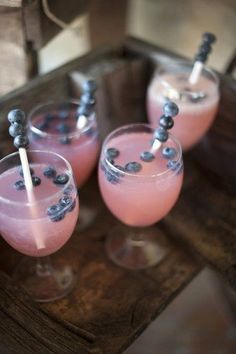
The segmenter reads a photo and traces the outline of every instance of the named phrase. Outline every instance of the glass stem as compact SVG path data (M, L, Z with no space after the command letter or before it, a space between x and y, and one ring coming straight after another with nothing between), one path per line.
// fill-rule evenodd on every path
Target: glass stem
M144 245L145 241L143 237L143 235L142 228L132 227L130 227L130 230L128 234L127 241L128 245L132 247L142 247Z
M46 257L38 257L36 260L36 272L37 276L41 277L45 277L51 275L53 271L53 268L51 264L51 260L49 256L44 256Z

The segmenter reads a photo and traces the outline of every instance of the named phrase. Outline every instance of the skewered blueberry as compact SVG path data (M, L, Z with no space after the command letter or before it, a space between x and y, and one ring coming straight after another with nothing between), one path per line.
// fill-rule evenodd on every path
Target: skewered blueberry
M47 215L50 217L51 221L55 222L59 221L63 219L65 215L65 211L64 211L62 206L60 204L57 204L53 205L47 209Z
M164 115L167 116L173 117L176 116L179 112L178 106L173 102L169 101L170 102L165 103L164 108L163 106Z
M63 120L68 118L68 111L66 110L62 110L58 112L58 115L59 119Z
M22 110L18 109L13 109L15 110L11 110L8 114L8 121L11 123L16 123L23 124L25 120L25 114Z
M61 175L57 175L54 179L53 182L56 184L62 185L67 183L69 179L69 176L66 174L59 174Z
M60 133L66 134L70 132L70 126L64 123L60 123L56 128L56 130Z
M174 124L174 119L173 121L172 117L163 115L160 119L160 123L159 121L160 126L161 126L166 129L170 129L172 128Z
M135 162L130 162L125 165L125 171L130 172L136 173L138 172L142 169L142 165L140 163L133 161Z
M112 148L108 148L106 151L106 157L109 158L113 159L114 158L118 157L120 153L118 149L114 148L110 147Z
M21 165L19 168L19 172L20 176L24 177L23 176L23 169ZM34 173L34 170L31 168L30 167L30 171L31 177Z
M175 161L173 160L169 160L167 164L167 167L173 171L176 171L178 175L179 174L181 173L183 169L183 165L182 161L180 162Z
M71 143L71 140L68 136L64 136L60 138L59 141L60 143L66 145Z
M142 152L140 156L141 160L146 162L150 162L154 159L154 155L150 152L149 151L146 151Z
M216 41L216 37L213 33L205 32L202 37L204 42L207 42L211 44L215 42Z
M39 186L41 183L41 179L39 177L35 176L33 176L32 179L33 186Z
M91 114L91 108L85 105L81 105L78 109L77 111L79 116L83 115L87 117Z
M97 87L96 82L94 80L90 79L88 80L87 80L83 83L82 87L84 92L90 92L92 93L96 91Z
M74 208L76 203L75 200L74 200L69 196L63 196L59 201L59 203L63 208L65 211L71 212Z
M168 134L167 130L161 127L160 127L155 131L154 135L155 133L155 138L161 142L166 142L168 139Z
M17 137L15 136L20 135L24 133L25 131L25 129L22 124L15 122L14 124L13 122L9 128L9 134L13 137Z
M21 148L25 148L29 145L29 141L27 136L25 135L19 135L15 137L14 140L14 145L17 149Z
M87 92L80 96L81 105L91 106L95 105L96 101L94 97L88 92Z
M171 147L164 147L162 151L162 156L166 159L173 159L177 154L176 149L175 149Z
M67 186L64 190L63 193L68 196L71 195L74 189L72 185Z
M50 178L54 178L56 174L56 169L55 171L54 167L50 166L46 166L48 167L44 168L43 173L45 177Z
M16 182L15 182L14 186L16 190L24 190L25 188L25 186L24 181L20 180Z

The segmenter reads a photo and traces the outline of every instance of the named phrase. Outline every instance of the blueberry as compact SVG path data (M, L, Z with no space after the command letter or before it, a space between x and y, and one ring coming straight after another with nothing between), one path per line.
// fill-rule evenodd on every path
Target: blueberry
M117 184L119 181L119 176L116 174L108 170L105 170L105 176L108 182L112 183L113 184Z
M216 37L213 33L209 33L207 32L203 34L203 41L207 42L211 44L215 42L216 41Z
M75 188L71 185L67 186L64 190L63 193L68 196L71 195L74 189Z
M178 175L179 174L181 173L183 169L183 165L182 161L180 162L175 161L173 160L169 160L167 164L167 168L171 169L172 171L176 171Z
M97 87L96 82L94 80L90 79L88 80L87 80L83 83L82 87L84 92L89 92L94 93L96 91Z
M19 172L20 176L24 177L23 176L23 169L21 165L19 168ZM31 168L30 167L30 171L31 177L34 173L34 170Z
M108 157L107 160L110 164L114 165L115 161L110 157Z
M58 115L59 119L63 120L68 118L69 114L68 116L68 111L66 110L62 110L58 112Z
M154 158L155 157L152 153L148 151L143 151L145 152L142 152L140 156L141 160L147 162L151 162Z
M169 101L170 102L165 103L164 108L163 106L164 115L167 116L173 117L176 116L179 112L178 106L173 102Z
M163 127L164 129L168 129L167 130L172 128L174 124L174 119L173 121L172 117L163 115L160 119L159 123L161 127Z
M60 204L57 204L53 205L47 209L47 215L50 217L51 221L55 222L59 221L63 219L65 215L65 211L64 211L62 206Z
M44 118L45 122L49 123L53 121L55 119L55 115L54 115L50 113L49 113L45 115Z
M67 145L71 143L71 138L68 137L68 136L64 136L60 138L59 141L61 144Z
M166 142L168 139L168 134L167 130L162 127L159 127L155 132L155 138L161 142Z
M114 148L110 147L112 148L108 148L106 151L106 157L109 158L113 159L119 156L120 153L118 149Z
M32 179L33 186L39 186L41 183L41 179L39 177L35 176L33 176Z
M43 121L37 124L36 127L38 129L42 131L44 131L48 129L49 128L49 124L46 120L44 121Z
M64 123L61 123L57 125L56 130L60 133L66 134L70 132L71 128L70 130L70 126Z
M16 190L24 190L25 188L25 186L24 181L20 180L16 182L15 182L14 186Z
M74 200L69 196L63 196L59 201L59 203L63 208L65 211L71 212L74 208L76 203L75 200Z
M50 178L54 178L56 175L56 169L55 171L54 167L50 166L46 166L48 167L44 168L43 172L44 176Z
M171 159L175 158L177 154L176 149L175 149L171 147L164 147L162 150L162 156L166 159Z
M9 134L13 137L15 137L19 135L24 134L25 130L25 129L22 124L18 123L12 123L10 127L9 128Z
M16 123L23 124L25 120L25 114L22 110L18 109L13 109L15 110L11 110L8 114L8 121L11 123Z
M53 182L56 184L62 185L67 183L69 179L69 176L66 174L59 174L61 175L57 175L54 179Z
M29 141L27 136L25 135L19 135L15 137L14 140L14 145L17 149L21 148L25 148L29 145Z
M77 112L79 116L83 115L87 117L90 116L91 112L91 108L87 106L83 105L82 105L78 108Z
M86 106L94 106L96 102L95 98L88 92L84 93L83 96L82 94L80 98L81 106L85 105Z
M136 173L140 171L142 169L142 165L140 163L136 162L130 162L126 164L125 167L125 171L130 172Z
M124 177L125 168L122 166L118 165L114 165L114 167L115 167L121 172L115 172L118 178L119 177Z

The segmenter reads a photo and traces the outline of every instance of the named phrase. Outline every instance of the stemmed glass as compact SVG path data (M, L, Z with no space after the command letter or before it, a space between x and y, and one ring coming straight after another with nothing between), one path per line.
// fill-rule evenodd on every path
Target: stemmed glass
M154 129L150 126L145 124L132 124L118 128L107 137L103 144L99 166L99 184L101 193L105 203L116 218L129 227L124 229L119 226L108 235L106 246L109 257L117 264L129 269L142 269L154 265L164 257L166 251L160 247L158 240L158 232L156 228L147 229L146 227L154 224L165 216L175 204L181 189L183 177L183 167L181 146L171 134L168 139L154 155L150 153L154 133Z
M147 110L149 122L155 127L162 112L162 108L164 103L170 100L176 103L179 108L179 114L175 119L175 125L172 130L172 132L180 142L184 152L188 150L198 143L213 123L218 107L220 95L219 92L219 79L213 71L206 67L203 68L199 79L196 84L190 86L189 79L194 64L183 61L177 61L166 64L162 64L155 72L147 90Z
M56 153L47 151L36 151L28 150L28 155L34 188L34 200L29 201L27 197L19 154L18 152L13 153L0 160L0 232L2 236L13 248L27 256L17 266L14 273L14 277L31 295L36 301L45 302L56 300L66 295L72 288L75 282L74 272L70 266L68 260L61 258L57 262L51 263L49 256L58 250L68 241L72 234L78 218L79 203L71 166L64 158Z
M49 102L38 105L29 113L28 133L30 144L30 148L57 152L68 160L72 167L76 182L78 187L81 188L90 176L97 162L100 145L96 116L94 112L89 115L85 126L81 130L77 126L77 121L78 111L80 104L78 100L70 100L63 102ZM94 219L96 213L94 206L82 204L80 211L79 224L81 229L89 225Z

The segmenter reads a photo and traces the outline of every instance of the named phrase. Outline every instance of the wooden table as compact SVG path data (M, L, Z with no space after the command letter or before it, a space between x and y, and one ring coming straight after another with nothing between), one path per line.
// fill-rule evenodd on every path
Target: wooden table
M3 353L100 353L109 354L122 353L148 325L153 319L159 315L174 298L194 277L206 265L210 265L217 270L234 286L234 278L236 269L235 234L235 201L233 172L229 167L223 179L216 164L211 164L204 158L205 164L200 160L204 146L185 157L186 170L183 191L179 200L172 212L156 228L157 236L168 248L168 253L165 259L155 267L141 271L130 271L117 267L108 260L104 250L104 241L108 230L118 222L105 207L99 195L95 173L81 192L81 199L93 201L99 211L95 223L88 229L82 232L75 231L71 239L62 250L57 253L56 257L67 256L78 270L78 282L73 292L64 299L48 304L41 305L35 304L18 284L14 283L10 276L13 269L21 256L1 240L0 307L1 318L0 327L0 339ZM115 127L128 122L145 120L145 97L146 89L155 61L176 57L172 54L134 39L130 39L118 49L102 48L70 63L46 75L33 80L23 87L1 99L1 133L0 154L4 155L12 150L12 144L7 132L6 112L14 106L21 107L27 111L39 102L51 98L60 98L78 94L79 89L75 82L75 71L96 75L99 84L97 113L102 137ZM235 97L236 87L234 80L222 78L222 88L227 94L222 96L221 107L230 107L231 98ZM225 111L221 109L213 129L222 117ZM233 115L233 110L227 111L227 119ZM235 132L235 123L229 134Z

